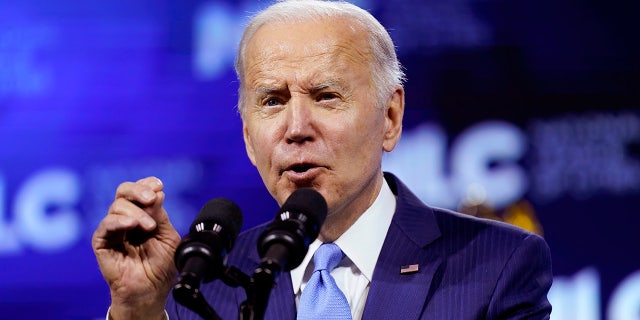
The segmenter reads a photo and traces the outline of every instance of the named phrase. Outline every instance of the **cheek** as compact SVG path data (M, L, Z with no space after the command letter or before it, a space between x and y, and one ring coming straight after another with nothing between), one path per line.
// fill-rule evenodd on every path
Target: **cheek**
M359 121L355 121L344 125L334 130L329 136L331 148L334 153L340 153L342 159L351 165L360 166L365 166L371 161L371 157L375 157L382 147L381 142L381 130L375 127L375 123L366 123Z
M357 140L364 146L376 146L381 148L383 140L385 128L385 119L381 114L373 112L370 114L361 115L351 126L356 132L352 131L353 138Z
M275 130L276 126L275 124L265 122L250 132L256 163L256 165L261 174L265 174L271 167L272 158L274 157L274 153L277 149L277 145L280 140Z
M265 139L265 135L261 134L257 134L257 135L254 140L254 148L256 152L256 159L259 164L264 165L270 155L268 151L270 147L267 140Z
M249 144L249 147L253 150L253 154L255 159L258 164L263 156L264 140L263 142L265 136L263 132L261 132L260 128L256 128L255 126L251 126L246 130L248 138L245 142Z

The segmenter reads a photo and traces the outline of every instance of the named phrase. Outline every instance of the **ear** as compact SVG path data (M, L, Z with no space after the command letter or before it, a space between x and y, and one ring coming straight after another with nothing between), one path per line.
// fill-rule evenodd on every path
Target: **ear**
M385 132L383 146L384 151L389 152L393 150L400 138L402 131L402 124L404 112L404 89L399 86L393 93L387 104L385 114Z
M246 151L249 159L254 166L256 165L255 156L253 146L249 132L248 133L249 130L245 122L243 120L243 135L245 146Z

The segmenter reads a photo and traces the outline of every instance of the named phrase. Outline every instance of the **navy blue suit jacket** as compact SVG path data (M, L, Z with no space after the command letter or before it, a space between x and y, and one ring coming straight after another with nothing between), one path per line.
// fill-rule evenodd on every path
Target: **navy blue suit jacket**
M550 253L545 241L538 236L509 225L491 220L479 219L449 211L426 206L395 176L385 173L385 177L397 199L397 207L376 265L362 319L548 319L552 309L546 297L552 281ZM240 288L231 288L217 280L200 287L206 299L223 319L238 319L238 307L246 298L244 290ZM278 278L269 300L264 319L296 319L295 299L289 272L283 272ZM260 261L256 248L257 238L267 225L262 225L240 234L226 264L236 266L250 276ZM166 307L171 319L200 319L197 315L177 304L171 297ZM419 264L419 272L400 274L401 266Z

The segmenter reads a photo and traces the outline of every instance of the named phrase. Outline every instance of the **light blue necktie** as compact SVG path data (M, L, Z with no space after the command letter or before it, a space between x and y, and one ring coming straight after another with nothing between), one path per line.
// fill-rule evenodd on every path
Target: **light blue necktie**
M352 319L351 312L346 297L336 284L334 279L329 273L337 266L345 255L335 243L325 243L318 248L313 257L314 261L314 270L308 282L301 295L298 308L297 320L305 320Z

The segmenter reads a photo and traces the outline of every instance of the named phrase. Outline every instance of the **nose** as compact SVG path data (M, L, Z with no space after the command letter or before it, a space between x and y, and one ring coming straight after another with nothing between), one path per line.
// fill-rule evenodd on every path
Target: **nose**
M292 98L287 109L287 119L286 117L287 127L285 137L288 143L303 143L306 141L313 141L315 132L313 125L312 111L308 105L299 99Z

